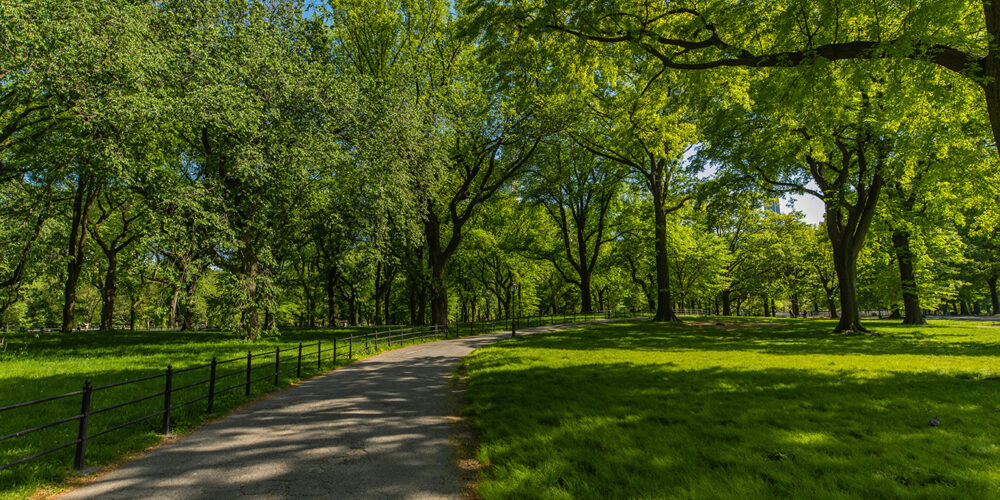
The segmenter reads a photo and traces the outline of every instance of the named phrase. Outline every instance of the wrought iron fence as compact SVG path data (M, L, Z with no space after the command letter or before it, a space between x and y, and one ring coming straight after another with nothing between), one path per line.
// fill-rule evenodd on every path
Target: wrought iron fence
M348 360L389 348L435 339L479 334L507 330L514 326L520 329L609 318L640 317L651 313L621 310L580 313L542 314L452 324L448 329L433 327L408 327L370 332L299 345L289 350L278 347L270 350L222 360L213 357L209 363L177 369L169 365L161 372L95 387L88 378L80 390L0 407L0 422L6 412L72 398L79 398L79 413L0 436L1 443L62 425L77 423L76 438L0 465L0 472L74 446L73 468L82 470L86 460L88 443L94 439L128 427L151 421L159 434L168 435L171 429L171 419L177 410L202 402L205 413L213 413L217 397L242 389L243 396L250 397L254 384L272 379L275 387L280 386L280 377L294 371L297 378L301 378L304 364L315 364L316 372L321 372L325 363ZM97 408L93 408L94 396L116 388L148 382L161 385L143 396ZM110 413L116 410L124 414L123 422L116 421L95 431L91 418ZM154 410L137 415L128 415L125 409L145 403L149 406L159 400ZM180 402L175 401L175 395L196 392L195 396ZM207 375L199 379L189 375L199 371L207 371Z
M76 414L0 436L0 443L65 424L78 423L77 438L1 465L0 471L14 467L67 448L75 447L74 468L80 471L85 465L88 442L118 430L157 418L159 432L165 435L170 433L172 412L203 401L206 413L212 413L218 396L240 389L249 397L254 383L272 379L275 386L280 386L280 376L295 371L297 379L302 377L303 363L314 363L320 372L325 361L336 363L339 358L349 360L358 355L366 355L384 349L448 336L448 331L434 327L412 327L336 338L325 343L321 340L310 344L301 343L290 352L278 346L274 350L255 353L248 351L247 355L221 361L214 357L209 363L178 369L168 365L164 371L150 375L98 386L93 386L90 379L86 380L81 390L0 407L0 420L5 412L79 396L80 411ZM161 379L161 390L127 401L94 409L92 405L94 395L114 388ZM90 425L91 417L159 398L163 403L157 410L94 432ZM176 386L174 383L178 375L207 369L207 377ZM175 403L173 395L199 387L205 387L197 397ZM220 382L229 385L219 388Z

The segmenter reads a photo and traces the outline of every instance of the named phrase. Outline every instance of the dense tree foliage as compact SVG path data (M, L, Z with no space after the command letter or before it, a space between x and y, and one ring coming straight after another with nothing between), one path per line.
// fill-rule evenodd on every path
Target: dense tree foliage
M633 0L520 2L419 0L302 2L295 0L99 1L29 0L0 4L0 319L4 328L224 328L248 339L277 334L282 327L346 324L436 324L506 317L513 313L653 309L657 320L678 321L678 312L838 317L838 331L864 331L862 311L877 310L914 324L930 313L1000 314L1000 190L996 150L1000 127L1000 64L992 38L1000 32L1000 18L989 2L799 2L791 5ZM812 226L787 209L789 199L806 195L823 201L825 221Z

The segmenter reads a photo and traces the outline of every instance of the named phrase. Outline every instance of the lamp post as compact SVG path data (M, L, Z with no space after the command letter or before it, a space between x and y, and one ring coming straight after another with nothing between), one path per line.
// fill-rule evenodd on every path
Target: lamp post
M511 338L516 337L516 322L517 324L516 305L518 285L514 283L510 285L511 297L511 330L512 328Z

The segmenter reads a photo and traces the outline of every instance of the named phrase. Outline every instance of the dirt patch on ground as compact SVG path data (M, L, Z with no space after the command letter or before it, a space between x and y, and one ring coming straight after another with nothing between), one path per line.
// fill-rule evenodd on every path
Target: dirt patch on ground
M466 406L467 373L463 362L458 367L452 381L449 402L450 415L449 419L452 424L451 441L456 448L456 464L460 471L464 494L466 498L477 500L476 488L480 472L485 466L476 459L476 451L479 445L478 437L463 413Z

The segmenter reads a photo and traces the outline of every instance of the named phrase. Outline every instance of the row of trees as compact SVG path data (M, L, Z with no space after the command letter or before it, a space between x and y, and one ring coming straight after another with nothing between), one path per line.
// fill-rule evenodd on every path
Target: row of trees
M64 332L94 320L101 328L220 325L251 339L285 326L367 322L433 324L509 315L515 298L527 312L651 307L660 321L676 320L675 307L701 308L722 314L824 311L841 318L838 331L861 330L861 307L896 309L908 323L922 323L924 309L997 312L998 241L996 143L991 133L991 48L950 23L991 26L990 10L953 12L888 3L802 4L767 12L715 2L686 6L623 1L596 4L563 0L544 3L333 0L322 6L281 0L216 0L149 2L37 0L0 5L0 249L0 313L6 326L59 325ZM825 222L817 228L763 208L784 195L819 197L825 205Z

